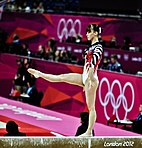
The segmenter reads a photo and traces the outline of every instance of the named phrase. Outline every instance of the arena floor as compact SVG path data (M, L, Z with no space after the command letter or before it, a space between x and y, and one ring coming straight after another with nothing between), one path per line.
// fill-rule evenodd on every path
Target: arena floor
M5 128L6 123L10 120L14 120L19 126L19 128L21 132L25 132L28 136L54 136L58 137L69 136L74 136L76 132L77 128L80 124L80 120L79 118L63 114L53 111L38 107L32 106L31 105L1 97L0 98L0 136L1 136L6 133ZM139 136L138 134L126 131L119 128L114 127L105 125L98 123L96 123L94 129L96 137L97 136Z

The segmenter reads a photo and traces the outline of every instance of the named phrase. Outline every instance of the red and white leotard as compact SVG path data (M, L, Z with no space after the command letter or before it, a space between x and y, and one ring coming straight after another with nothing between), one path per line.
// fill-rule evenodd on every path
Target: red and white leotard
M84 51L85 53L85 62L83 70L83 82L84 86L86 81L88 77L89 66L90 68L91 66L94 70L94 78L98 81L97 71L98 67L99 64L101 59L103 50L102 45L98 42L95 43L90 46Z

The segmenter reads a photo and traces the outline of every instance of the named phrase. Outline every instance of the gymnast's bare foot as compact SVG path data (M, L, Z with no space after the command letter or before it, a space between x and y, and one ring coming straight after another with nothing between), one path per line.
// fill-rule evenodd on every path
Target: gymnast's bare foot
M92 137L93 136L92 133L90 134L86 132L82 134L77 137Z
M34 75L35 78L39 78L40 76L40 71L30 68L27 70L30 74Z

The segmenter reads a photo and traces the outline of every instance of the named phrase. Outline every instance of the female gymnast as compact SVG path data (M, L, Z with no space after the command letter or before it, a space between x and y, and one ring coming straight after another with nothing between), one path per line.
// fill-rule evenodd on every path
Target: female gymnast
M84 88L86 99L87 106L89 111L89 122L87 131L83 134L79 136L84 137L92 136L92 129L94 128L94 124L96 120L95 100L96 98L96 91L99 83L97 73L98 65L100 62L102 55L103 50L102 46L99 42L99 41L98 37L101 32L101 27L95 24L89 24L86 30L86 34L87 38L91 43L91 45L84 51L85 55L85 62L83 70L83 74L73 73L62 74L58 75L46 74L37 70L30 68L29 67L28 72L32 74L37 78L41 77L42 78L48 81L53 82L65 82L71 84L80 86Z

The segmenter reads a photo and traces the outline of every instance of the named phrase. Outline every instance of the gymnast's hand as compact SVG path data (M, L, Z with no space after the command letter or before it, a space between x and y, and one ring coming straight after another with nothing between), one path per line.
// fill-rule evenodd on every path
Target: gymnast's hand
M41 72L37 70L30 68L29 67L27 71L31 74L34 75L35 78L39 78L40 76L40 74Z

